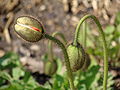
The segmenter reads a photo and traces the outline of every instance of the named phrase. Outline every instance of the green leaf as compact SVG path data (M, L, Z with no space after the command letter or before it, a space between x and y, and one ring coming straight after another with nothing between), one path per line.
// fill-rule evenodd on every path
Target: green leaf
M46 88L45 88L41 86L38 87L33 90L51 90Z
M120 24L120 12L118 12L116 16L115 22L117 25Z
M57 74L56 74L54 78L55 78L53 85L53 88L56 89L61 88L62 85L64 81L63 77Z
M4 72L0 71L0 77L5 79L6 81L7 79L10 83L12 80L12 79L10 75L6 72Z
M28 86L26 87L31 87L35 88L40 85L34 80L34 79L31 75L26 83L25 83L23 79L23 82Z
M105 30L104 29L105 34L111 34L115 31L115 27L111 25L110 25L108 26L107 26Z
M13 67L12 74L13 78L16 80L17 80L22 76L24 76L24 71L22 70L18 67L14 68Z
M90 87L94 82L96 78L96 76L100 67L101 66L95 65L97 66L92 66L87 72L83 72L83 77L79 84L82 85L80 84L85 84L88 90ZM78 84L78 86L79 86L79 85Z
M28 72L26 71L23 79L24 83L27 83L29 81L30 77L31 77L30 72Z
M10 69L17 66L20 66L19 58L18 55L12 52L7 52L4 56L0 58L0 70L6 69Z
M80 86L79 84L78 90L87 90L86 85L85 84L81 84Z
M11 84L10 85L9 89L6 90L24 90L24 84L21 84L23 83L17 80L13 80Z
M114 36L114 40L118 40L119 44L120 42L120 24L116 27L116 31Z

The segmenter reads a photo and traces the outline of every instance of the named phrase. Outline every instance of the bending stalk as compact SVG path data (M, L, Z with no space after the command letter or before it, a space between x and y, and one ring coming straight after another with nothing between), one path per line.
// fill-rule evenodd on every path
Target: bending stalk
M99 32L102 39L103 48L104 52L104 73L103 86L103 90L107 90L107 85L108 71L108 55L107 46L104 33L102 29L102 27L100 23L96 17L92 15L87 15L85 16L80 20L78 25L77 26L75 34L74 43L72 44L77 45L78 38L80 30L81 25L86 19L91 18L93 19L98 27Z
M69 77L70 86L71 90L75 90L75 87L73 81L73 76L72 71L70 67L70 62L69 61L68 54L65 47L63 43L62 43L57 39L47 34L44 34L44 37L50 40L51 40L57 44L62 50L64 54L65 62L66 67L67 71L68 79Z
M54 57L53 52L52 41L50 40L48 44L48 55L51 61L55 59L53 59ZM59 32L54 32L52 35L53 37L58 36L62 39L64 45L68 44L67 43L67 42L63 34Z

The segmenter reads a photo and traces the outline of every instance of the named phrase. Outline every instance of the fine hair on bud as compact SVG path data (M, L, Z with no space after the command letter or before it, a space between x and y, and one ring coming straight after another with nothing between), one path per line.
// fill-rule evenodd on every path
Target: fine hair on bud
M72 44L72 42L69 46L68 44L67 51L69 57L70 65L70 66L73 72L75 72L81 69L82 68L85 61L85 52L81 45L78 43L77 42L77 46Z
M18 17L14 26L14 29L17 34L21 37L27 41L32 42L36 42L42 39L44 32L44 30L42 24L36 19L32 17L28 16L20 16L22 17Z
M44 67L44 72L45 74L50 76L56 73L58 67L57 64L56 60L52 60L54 61L46 61Z

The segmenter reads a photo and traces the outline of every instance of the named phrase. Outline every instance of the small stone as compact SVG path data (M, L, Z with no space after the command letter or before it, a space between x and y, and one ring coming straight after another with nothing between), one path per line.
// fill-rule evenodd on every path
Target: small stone
M36 51L40 50L40 47L37 45L32 45L30 48L31 50Z
M46 10L46 6L45 5L41 5L39 9L41 11L42 11Z
M0 51L0 57L1 57L5 55L5 51L1 50Z

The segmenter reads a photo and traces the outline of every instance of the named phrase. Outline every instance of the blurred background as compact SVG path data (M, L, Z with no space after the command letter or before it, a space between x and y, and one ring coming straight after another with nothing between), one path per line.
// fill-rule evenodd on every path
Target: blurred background
M56 31L63 33L63 34L68 42L68 43L72 41L74 37L74 33L77 25L79 21L84 15L88 14L92 14L96 16L99 20L105 33L109 50L109 72L111 73L112 79L111 79L114 83L110 84L110 87L114 87L114 90L120 90L120 37L120 0L0 0L0 63L1 71L5 70L5 67L9 67L8 64L10 64L12 59L19 60L22 65L23 66L32 73L37 72L40 74L44 73L44 64L41 58L46 52L47 54L48 46L48 40L41 40L40 42L34 43L30 43L25 41L18 37L14 31L14 24L16 19L21 16L32 16L36 18L40 21L41 21L44 26L45 30L46 33L51 34ZM100 42L99 33L97 30L97 27L93 21L89 19L87 22L88 31L87 32L89 39L87 39L87 47L86 51L92 56L94 56L95 61L96 59L96 64L100 66L101 67L100 71L102 71L103 65L103 55L102 46ZM58 46L53 44L54 48L53 50L55 55L59 58L64 59L60 48L56 47ZM0 79L0 85L3 86L3 84L4 80ZM45 80L39 82L41 82L46 81L46 77ZM15 60L14 64L17 62ZM12 69L14 69L13 66ZM7 59L8 61L5 60ZM5 61L4 63L2 62ZM64 68L63 71L64 73ZM6 89L9 90L11 89Z

